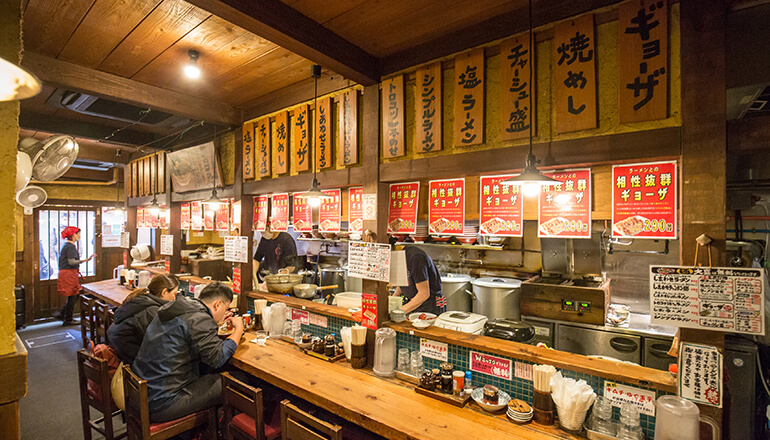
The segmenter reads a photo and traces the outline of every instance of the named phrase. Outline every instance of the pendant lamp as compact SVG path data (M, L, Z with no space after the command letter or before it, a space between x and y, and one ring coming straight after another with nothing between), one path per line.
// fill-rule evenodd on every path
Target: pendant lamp
M306 192L301 194L297 194L297 198L305 198L312 207L318 207L323 199L330 199L331 197L322 192L320 188L320 184L317 179L316 175L316 163L312 153L315 148L315 140L313 147L309 153L309 157L313 165L313 180L310 189ZM314 112L318 111L317 100L317 83L321 73L321 65L311 65L311 75L314 79ZM318 118L316 113L314 119L314 138L317 131L316 122Z

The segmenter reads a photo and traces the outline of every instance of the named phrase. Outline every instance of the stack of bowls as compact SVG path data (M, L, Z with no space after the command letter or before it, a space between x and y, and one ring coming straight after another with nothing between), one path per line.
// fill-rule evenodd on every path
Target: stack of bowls
M458 241L463 244L472 244L476 241L479 228L476 226L464 226L463 233L462 235L457 236Z
M427 224L422 224L418 223L416 226L416 233L412 235L412 240L417 243L421 243L425 241L428 237L428 228Z
M507 416L512 422L521 424L528 422L532 419L533 413L533 409L530 405L523 401L518 399L511 399L508 403Z

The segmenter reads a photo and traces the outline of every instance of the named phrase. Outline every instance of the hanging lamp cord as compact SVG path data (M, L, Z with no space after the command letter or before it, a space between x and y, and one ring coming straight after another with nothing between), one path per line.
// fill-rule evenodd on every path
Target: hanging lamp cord
M533 147L533 120L534 122L533 114L534 110L533 105L532 94L535 89L533 82L533 75L534 67L533 62L534 58L534 40L533 42L534 35L533 31L532 8L532 0L529 0L529 65L530 63L529 72L529 86L530 90L529 97L529 115L530 119L529 130L529 154L532 155Z

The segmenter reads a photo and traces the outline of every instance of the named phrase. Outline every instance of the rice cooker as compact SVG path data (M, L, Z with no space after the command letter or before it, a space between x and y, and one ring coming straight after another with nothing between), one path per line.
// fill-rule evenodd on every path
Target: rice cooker
M441 290L447 302L447 310L452 311L472 312L472 298L467 292L470 288L471 276L463 274L457 274L449 273L441 276L442 285Z
M494 319L486 322L484 326L484 335L501 339L528 344L534 344L536 334L533 326L524 322L505 319Z
M477 278L472 281L473 289L473 313L484 315L490 319L502 318L506 318L518 321L521 320L520 303L522 281L517 279L494 277Z
M453 311L448 311L440 315L434 323L434 326L447 329L454 330L466 333L477 334L477 335L481 334L487 321L487 317L477 314L467 312Z

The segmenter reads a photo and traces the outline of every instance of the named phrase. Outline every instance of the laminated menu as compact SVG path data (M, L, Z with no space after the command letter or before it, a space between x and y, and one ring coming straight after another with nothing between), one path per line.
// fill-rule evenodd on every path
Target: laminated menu
M341 189L335 189L333 190L321 190L328 197L321 199L319 211L319 232L326 233L335 233L340 232L341 202Z
M258 196L254 198L253 230L260 231L266 231L266 226L268 214L268 196Z
M194 230L199 231L203 229L203 219L202 206L201 202L191 202L191 229Z
M389 203L387 232L392 233L415 234L416 230L420 182L411 182L409 183L391 184L389 187Z
M354 241L349 243L348 250L348 276L370 279L385 282L390 282L390 268L391 248L389 244L375 243L370 243Z
M465 207L465 181L463 177L458 179L434 180L429 182L429 234L434 235L460 235L464 233Z
M293 227L295 232L312 232L312 210L307 198L301 197L302 193L293 193Z
M209 231L215 231L215 217L216 213L213 209L209 209L209 207L204 205L204 230Z
M216 231L229 231L229 213L230 215L229 203L225 202L219 205L216 211Z
M348 232L363 232L363 187L351 187L349 191L348 218Z
M273 194L271 203L272 209L270 218L272 231L287 231L289 215L289 197L288 193L284 193L280 194Z
M650 289L651 323L728 332L765 335L764 308L764 274L762 269L705 267L661 266L650 266Z
M630 238L676 239L677 235L677 198L676 161L613 166L613 187L612 236Z
M521 187L517 185L504 185L500 183L514 176L512 175L504 175L500 176L481 176L480 181L480 192L479 231L481 235L510 236L519 237L523 236L522 213L523 197L520 191Z
M539 197L538 237L581 238L591 238L591 169L577 169L544 174L559 181L551 185L542 185Z
M181 216L180 229L185 230L190 229L191 218L190 213L190 203L181 203Z

